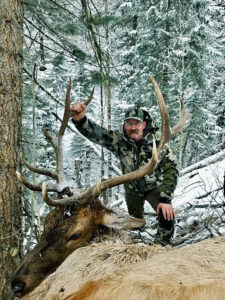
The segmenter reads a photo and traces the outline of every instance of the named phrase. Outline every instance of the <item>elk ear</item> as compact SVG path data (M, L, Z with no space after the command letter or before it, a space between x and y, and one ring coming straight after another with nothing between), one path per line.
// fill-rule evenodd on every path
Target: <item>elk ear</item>
M101 224L106 226L106 227L115 229L124 230L135 228L138 228L144 226L146 223L147 222L143 219L141 219L135 218L126 214L114 212L112 213L105 213L103 216L103 218Z

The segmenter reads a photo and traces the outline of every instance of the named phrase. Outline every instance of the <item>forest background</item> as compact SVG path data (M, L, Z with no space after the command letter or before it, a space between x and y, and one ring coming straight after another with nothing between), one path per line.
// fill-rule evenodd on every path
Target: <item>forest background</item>
M29 163L38 167L53 170L55 166L55 153L43 135L42 128L52 133L58 130L63 112L66 87L71 76L72 80L71 102L85 101L95 86L94 98L88 107L88 116L99 124L109 129L121 129L125 111L135 105L148 110L156 124L160 127L160 118L154 92L148 75L153 75L158 82L168 107L172 126L177 122L180 96L184 101L186 110L192 113L182 134L171 143L172 149L178 158L181 169L199 161L224 149L225 143L225 103L224 99L225 57L225 5L222 0L194 0L188 1L178 0L174 1L168 0L123 1L119 0L36 0L12 1L2 0L0 11L4 17L4 10L10 10L12 23L17 27L19 14L22 40L21 45L23 61L18 73L22 74L23 92L18 112L20 127L16 145L17 153L21 152ZM2 274L1 285L2 299L10 299L5 296L8 292L7 282L17 262L5 263L11 261L18 261L39 238L44 216L49 209L42 202L41 196L34 192L23 189L21 208L13 212L14 216L7 217L3 208L1 221L5 224L1 229L4 240L0 245ZM96 178L104 179L120 174L119 164L116 158L105 150L90 143L77 133L71 122L64 138L64 171L69 186L76 184L78 188L86 188L96 182ZM119 187L103 194L103 201L110 205L123 198L123 188ZM34 184L39 184L45 180L45 176L36 174L22 166L22 174ZM2 228L12 228L11 224L17 217L17 229L11 229L14 237L13 242L4 237L8 235ZM0 88L4 87L4 75L0 77ZM19 161L17 157L14 169L19 169ZM12 196L9 197L10 207L14 206ZM1 63L1 75L6 64ZM21 4L19 12L13 9ZM17 113L13 110L11 122ZM3 176L5 170L1 161ZM3 46L0 50L4 54Z

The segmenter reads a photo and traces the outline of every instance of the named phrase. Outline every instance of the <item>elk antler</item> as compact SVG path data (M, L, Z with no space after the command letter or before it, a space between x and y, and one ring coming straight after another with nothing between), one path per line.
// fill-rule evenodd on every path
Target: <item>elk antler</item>
M157 151L155 141L153 141L153 150L152 157L149 161L149 163L143 166L137 170L124 175L119 176L111 179L106 180L93 186L87 190L71 197L66 197L62 199L52 199L48 197L47 192L46 184L44 182L42 188L43 186L42 192L43 198L46 203L51 206L61 206L74 204L76 202L83 204L89 201L94 198L98 197L101 192L112 187L129 182L134 181L144 176L153 170L157 164Z
M62 182L62 174L63 170L62 163L62 139L70 117L70 95L72 84L71 78L70 77L66 92L65 103L65 107L63 119L59 130L55 138L52 136L45 130L42 131L46 138L51 144L53 148L56 155L56 173L48 170L38 168L28 163L25 159L21 153L20 157L22 163L28 167L32 171L39 174L45 175L52 178L56 180L57 184ZM42 185L37 185L30 183L17 171L16 174L21 183L31 190L36 191L42 191ZM48 185L48 191L62 192L62 187L56 184L51 184L53 185ZM85 102L85 106L89 104L93 97L94 92L94 88L93 88L90 95ZM66 193L71 195L71 192Z
M176 135L179 132L181 132L186 122L187 118L191 116L191 114L190 113L185 111L184 106L184 104L182 98L180 98L180 118L177 124L173 127L171 131L172 137Z
M93 97L94 91L94 87L93 87L91 92L88 98L84 103L86 106L90 103ZM76 115L76 112L72 111L70 111L69 115L70 113L70 117L74 116L75 113Z
M48 170L38 168L28 163L24 157L22 153L20 153L20 159L23 164L27 166L27 168L36 173L48 176L56 180L57 181L58 181L58 177L57 174Z
M181 106L180 119L178 123L171 130L169 123L169 117L166 105L158 85L152 76L149 76L153 84L157 98L160 110L161 118L161 137L159 145L157 149L154 140L153 146L153 150L152 157L149 161L149 163L137 170L127 174L107 180L98 184L93 186L87 190L83 192L73 196L55 200L48 197L46 185L44 183L42 188L43 197L46 203L51 206L57 206L70 205L76 202L85 203L98 196L99 196L100 192L112 187L125 183L137 180L149 173L153 171L156 166L161 160L165 154L168 147L168 144L171 139L177 132L181 131L185 124L188 114L184 110L184 105L181 99Z
M169 116L166 105L161 92L157 83L153 77L154 76L150 76L150 78L154 87L157 98L161 116L161 137L159 145L157 150L159 159L159 161L162 159L165 154L167 149L167 145L172 138L179 132L182 131L187 119L190 115L190 113L186 112L184 108L184 104L182 99L180 97L180 118L177 124L171 129L170 127L169 120Z

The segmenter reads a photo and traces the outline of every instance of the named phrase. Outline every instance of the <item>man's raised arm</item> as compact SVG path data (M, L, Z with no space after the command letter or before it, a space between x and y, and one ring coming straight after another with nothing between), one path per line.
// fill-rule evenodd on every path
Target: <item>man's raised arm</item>
M86 117L86 106L84 103L78 102L78 103L71 105L70 109L72 117L72 121L76 127L78 131L91 141L102 146L115 153L115 154L118 152L119 142L121 138L121 134L119 132L115 132L111 130L108 130L100 126Z

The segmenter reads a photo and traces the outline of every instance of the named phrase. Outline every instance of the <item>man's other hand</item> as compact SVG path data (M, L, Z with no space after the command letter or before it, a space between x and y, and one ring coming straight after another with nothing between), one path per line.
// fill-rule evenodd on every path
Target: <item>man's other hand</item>
M73 104L71 105L70 110L72 114L72 118L77 122L78 122L85 116L86 112L86 105L83 103L79 102L75 104Z
M175 217L175 213L173 208L171 204L161 203L159 203L157 207L157 214L158 216L161 209L164 219L170 221L174 219Z

